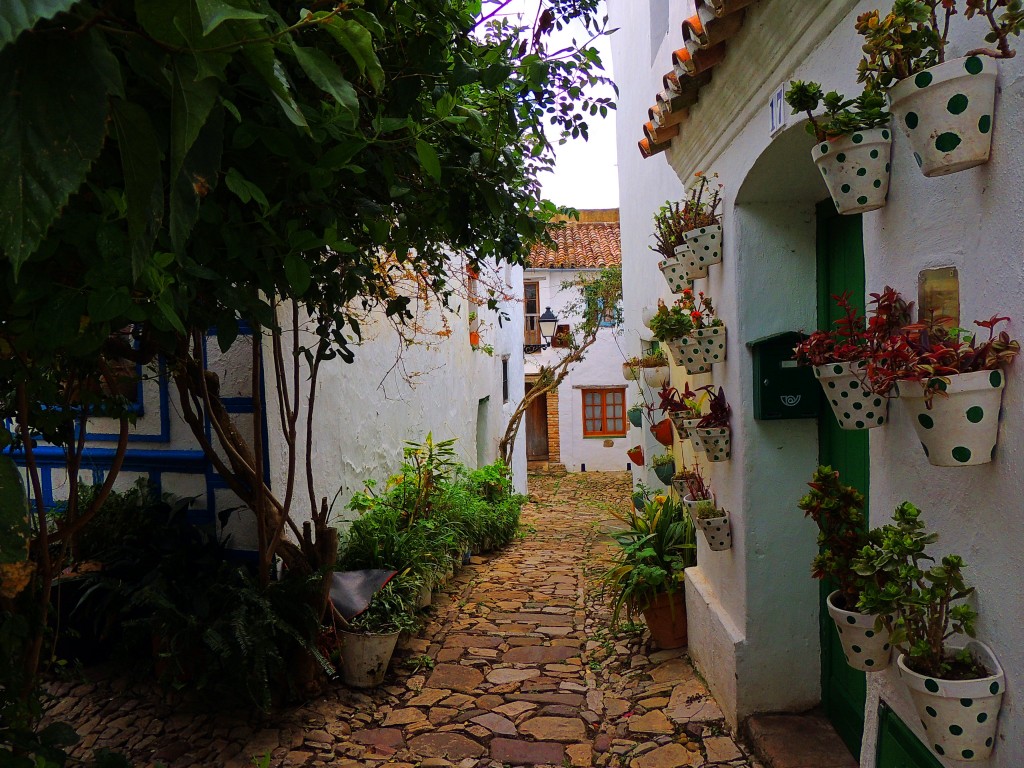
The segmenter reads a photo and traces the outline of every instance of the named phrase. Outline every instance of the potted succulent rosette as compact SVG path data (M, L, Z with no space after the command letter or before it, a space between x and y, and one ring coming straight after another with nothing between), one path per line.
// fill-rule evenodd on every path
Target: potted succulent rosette
M898 0L886 16L875 10L859 16L855 27L864 38L864 57L859 65L859 80L875 90L888 89L891 112L912 146L917 163L926 177L950 174L986 163L990 157L998 59L1014 56L1008 38L1024 30L1024 12L1017 0L965 0L963 16L968 20L978 16L990 26L985 40L996 47L974 49L961 58L946 58L950 22L959 12L959 0Z
M838 212L845 215L877 210L885 205L889 186L891 137L889 126L890 114L886 111L884 94L869 87L853 100L833 91L823 95L820 83L792 81L785 97L794 114L807 113L808 119L807 130L818 142L812 151L812 158L819 169ZM814 113L823 102L826 114L818 118Z
M731 408L725 398L724 391L720 386L717 393L710 391L708 413L704 415L698 425L690 431L696 450L704 452L708 460L712 462L728 461L731 455L729 418L731 413Z
M701 530L711 551L724 551L732 548L732 544L730 518L727 510L718 508L716 502L712 500L704 500L697 503L692 512L696 527Z
M711 388L711 384L699 388L695 391L690 389L689 382L686 382L682 394L675 387L665 387L659 393L661 411L669 418L676 430L680 439L689 439L688 429L696 426L702 417L701 408L703 402Z
M868 373L876 389L894 385L899 398L909 411L916 431L930 463L937 466L967 466L992 462L997 444L1002 397L1006 376L1004 370L1020 352L1020 344L1004 331L996 333L996 327L1010 318L997 316L974 324L988 330L988 338L979 342L976 335L959 328L952 328L950 319L932 316L924 322L906 326L899 335L892 337L873 356Z
M816 377L822 387L840 427L847 430L873 429L886 423L888 408L888 387L880 389L868 377L869 362L881 345L909 320L909 306L894 289L887 286L880 294L872 294L872 307L869 319L865 319L852 304L849 292L832 296L843 313L831 329L814 332L795 348L794 357L798 364L812 366Z
M871 541L863 511L864 497L856 488L840 483L838 472L827 466L817 468L809 485L811 490L799 501L798 507L818 525L818 553L812 562L812 576L837 587L826 598L828 612L835 625L847 662L851 667L869 673L881 671L889 666L892 647L887 627L876 625L876 617L870 613L861 613L857 608L865 580L853 567L853 562Z
M896 652L899 677L907 687L926 733L927 743L936 754L947 759L969 762L988 760L994 746L1005 685L1005 675L990 647L974 639L977 613L963 601L975 591L963 579L964 560L958 555L946 555L938 562L925 551L938 537L926 532L918 508L905 501L894 512L893 523L879 528L852 564L865 579L858 605L859 610L877 615L876 627L888 629ZM962 642L951 642L957 634L971 639Z

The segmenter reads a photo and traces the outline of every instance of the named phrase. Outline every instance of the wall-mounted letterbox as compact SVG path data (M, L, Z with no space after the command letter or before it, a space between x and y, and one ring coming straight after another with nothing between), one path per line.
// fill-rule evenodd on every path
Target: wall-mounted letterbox
M820 390L810 366L798 366L793 359L793 351L796 345L806 337L798 332L784 332L752 341L747 343L753 358L753 370L754 418L761 420L816 418L819 412Z

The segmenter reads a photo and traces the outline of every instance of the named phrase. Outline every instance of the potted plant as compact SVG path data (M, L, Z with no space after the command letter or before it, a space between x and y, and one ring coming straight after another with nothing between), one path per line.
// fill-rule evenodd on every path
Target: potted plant
M672 424L670 420L666 418L658 422L651 425L650 430L655 439L662 445L668 447L673 444L673 433Z
M641 510L630 509L622 513L612 513L625 528L609 532L616 547L611 566L603 577L602 594L610 598L612 605L612 623L617 623L624 609L629 618L642 613L654 641L661 648L678 648L686 645L687 629L683 578L685 569L696 564L695 530L692 521L682 505L665 496L656 496L653 500L647 501Z
M664 258L657 264L673 294L681 292L688 284L680 257L688 252L684 242L683 235L687 230L684 220L682 203L667 201L654 215L655 245L650 248Z
M675 461L674 456L670 453L664 453L654 457L652 463L655 473L659 480L666 486L670 485L671 479L675 472Z
M644 466L644 455L642 445L637 445L626 451L627 455L632 463L637 466Z
M412 608L414 601L392 580L375 595L366 610L348 623L347 628L339 632L342 638L341 654L343 679L347 685L360 688L371 688L382 684L400 633L414 629L416 624Z
M938 536L926 532L918 507L904 501L894 512L893 522L879 529L877 539L864 548L853 564L858 574L867 578L859 602L860 610L878 615L877 623L889 629L892 643L898 652L897 667L901 680L906 684L928 736L929 746L940 756L959 761L984 761L992 754L1005 683L1004 673L989 647L973 639L960 646L947 642L959 634L974 638L977 613L962 601L973 593L973 587L966 586L962 572L966 566L961 556L945 555L938 564L925 550Z
M704 359L708 366L724 361L726 357L726 328L722 320L715 315L715 310L711 299L705 296L704 292L698 291L695 299L692 289L684 290L681 302L684 310L689 312L694 328L691 335L696 341Z
M722 233L720 207L722 201L720 184L713 187L707 175L698 171L695 175L697 181L691 191L684 210L684 222L687 229L683 236L688 253L682 256L686 277L690 280L707 276L709 265L720 263L722 259ZM710 178L718 178L716 173Z
M890 107L897 122L911 143L917 163L927 178L953 173L986 163L990 155L998 58L1013 57L1008 38L1019 34L1024 25L1024 16L1019 3L1002 0L967 0L964 15L968 20L978 15L990 25L986 40L996 45L995 49L975 49L960 58L946 60L946 47L952 18L958 13L959 0L955 0L897 0L890 12L884 16L875 10L857 17L856 31L864 37L864 57L859 65L859 80L877 90L888 89Z
M629 421L634 427L638 427L642 426L643 412L643 407L639 404L635 404L627 410L627 417Z
M900 401L908 408L917 434L931 464L938 466L969 466L992 461L998 440L999 417L1005 380L1004 370L1020 352L1020 344L1004 331L996 333L996 327L1009 318L997 316L974 324L988 330L988 338L980 342L964 329L948 327L949 319L935 316L933 312L925 322L906 326L900 335L892 338L875 355L869 373L877 388L895 384Z
M871 318L867 321L851 303L850 292L832 296L843 313L830 330L815 331L794 349L794 357L798 364L812 366L816 377L823 389L840 427L848 430L871 429L886 423L888 408L888 388L878 389L868 378L869 362L886 341L909 321L910 307L895 290L887 286L880 294L872 294Z
M854 214L875 210L885 205L889 185L891 137L889 128L890 114L886 111L884 94L868 86L857 98L848 99L834 91L824 94L819 83L792 81L785 97L794 114L805 113L808 117L807 129L817 142L811 157L819 169L839 214ZM825 115L818 118L813 114L823 102Z
M710 551L722 551L730 549L732 545L729 513L725 510L718 509L714 501L704 500L697 503L693 510L696 526L703 532Z
M890 666L891 646L888 629L876 626L876 617L869 613L861 613L857 608L865 578L856 572L852 563L871 540L863 513L864 497L856 488L841 483L838 472L827 466L818 467L809 483L810 491L799 501L798 507L818 525L818 553L812 561L812 576L836 587L826 598L828 613L835 625L847 662L851 667L866 672L877 672Z
M681 439L689 439L689 429L695 427L701 418L701 406L712 386L706 385L694 391L690 389L689 382L686 382L682 394L675 387L665 387L659 392L660 402L660 409L671 421Z
M720 387L717 393L712 391L710 395L708 412L691 432L695 445L700 444L698 450L702 450L706 455L709 461L714 462L727 461L731 456L729 419L731 412L731 408L725 398L724 390Z
M685 288L680 298L669 307L660 300L658 311L651 322L652 333L660 341L665 343L676 364L683 366L691 375L709 372L712 364L725 360L725 325L716 317L712 302L700 291L695 299L692 288Z
M713 494L703 475L699 464L695 462L684 479L685 488L682 493L683 502L689 510L692 516L697 505L702 501L713 500Z
M641 369L640 362L641 358L637 357L633 357L626 360L622 365L623 378L627 381L637 381L640 379Z

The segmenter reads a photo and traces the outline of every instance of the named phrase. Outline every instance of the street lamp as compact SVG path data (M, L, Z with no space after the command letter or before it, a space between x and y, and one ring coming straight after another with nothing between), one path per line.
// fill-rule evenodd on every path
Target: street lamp
M541 335L546 341L545 347L550 346L550 342L556 331L558 319L549 306L539 318L539 325Z

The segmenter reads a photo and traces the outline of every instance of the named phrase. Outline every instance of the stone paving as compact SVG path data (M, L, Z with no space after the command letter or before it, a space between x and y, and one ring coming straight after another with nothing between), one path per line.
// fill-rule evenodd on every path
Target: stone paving
M716 704L696 675L683 651L653 651L642 625L610 630L608 610L595 591L609 550L602 533L612 507L629 503L629 476L621 473L553 474L531 475L531 502L524 511L525 538L491 558L476 558L435 599L424 634L403 643L386 685L373 692L359 692L337 686L303 706L257 718L242 713L203 711L194 701L157 692L151 686L121 681L59 683L52 687L57 702L48 714L70 721L84 737L82 749L106 747L124 752L139 765L239 767L260 764L274 766L501 768L505 766L668 768L716 766L760 768L730 736Z

